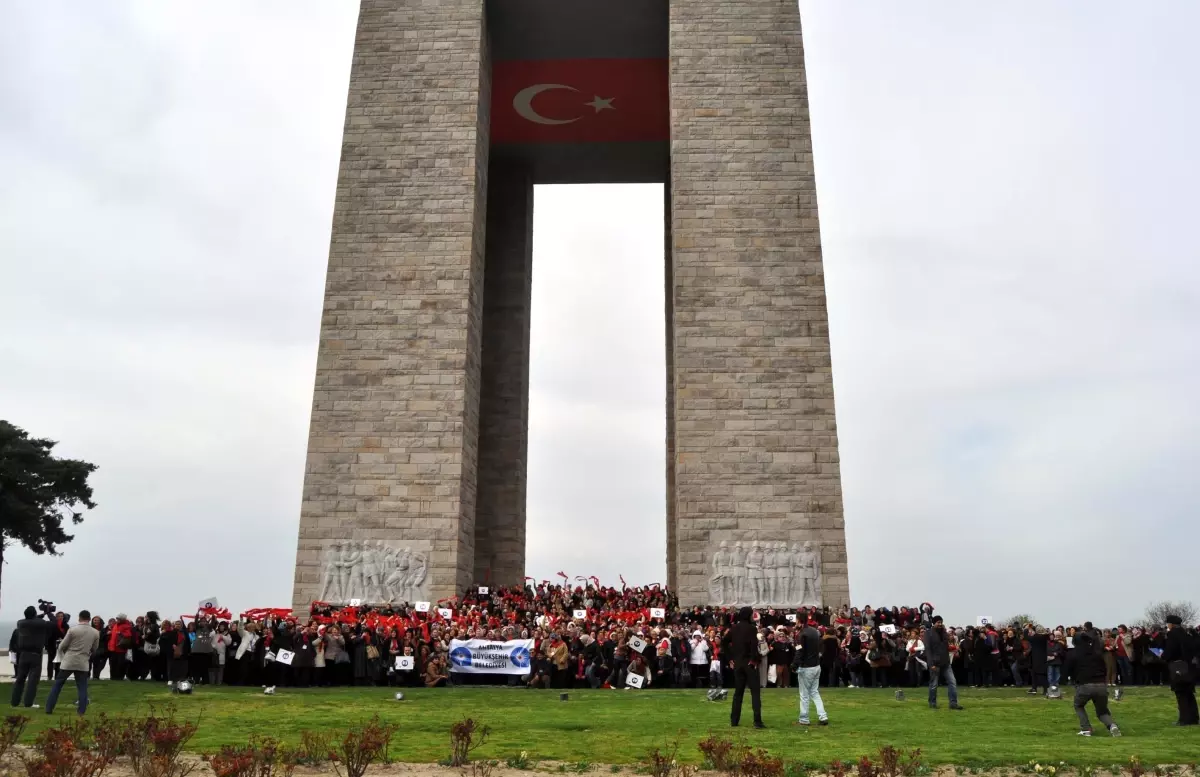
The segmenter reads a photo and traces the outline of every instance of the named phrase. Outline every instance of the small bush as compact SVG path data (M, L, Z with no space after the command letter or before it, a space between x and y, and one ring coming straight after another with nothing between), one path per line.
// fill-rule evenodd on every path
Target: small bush
M450 733L451 747L450 766L461 767L467 765L470 759L470 753L485 744L490 734L490 728L486 726L481 726L471 718L466 718L452 725Z
M860 759L857 765L857 773L858 777L879 777L880 772L871 760L869 756L864 755Z
M297 751L297 757L300 763L311 766L321 765L331 760L333 748L334 732L325 730L318 731L308 730L302 730L300 736L300 745Z
M0 727L0 760L4 757L11 748L21 737L30 721L29 717L22 715L11 715L6 717Z
M920 748L905 752L890 745L885 745L879 749L877 757L877 773L882 777L916 777L922 770L921 752Z
M846 777L849 773L849 768L846 764L839 760L833 760L827 769L828 777Z
M732 740L710 732L709 736L699 741L697 746L702 755L703 764L706 769L727 773L731 773L735 771L738 765L738 748Z
M1143 777L1146 775L1147 771L1138 756L1135 755L1130 757L1128 764L1123 771L1130 777Z
M396 729L395 725L383 723L377 714L371 720L359 727L348 730L341 740L331 748L330 759L335 771L339 777L362 777L372 763L384 760L392 736Z
M536 765L536 761L531 759L527 751L521 751L518 756L509 757L505 762L506 766L511 769L522 770L528 770Z
M771 755L765 749L757 749L745 748L742 752L738 772L743 777L784 777L784 767L782 759Z
M181 722L175 718L176 709L172 704L159 708L153 707L145 717L118 719L121 723L114 723L120 732L119 752L129 757L134 777L186 777L197 765L193 762L182 758L183 750L197 730L197 724Z
M81 719L43 730L36 738L31 753L21 755L28 777L99 777L113 761L92 749L88 724Z
M500 763L495 760L481 760L471 762L470 767L470 771L471 777L492 777L493 772ZM467 771L464 769L464 773Z
M216 777L292 777L299 762L299 752L281 746L277 739L253 737L244 747L223 746L218 753L205 757Z
M655 748L648 751L642 763L652 777L671 777L677 766L678 743L677 742L666 748Z

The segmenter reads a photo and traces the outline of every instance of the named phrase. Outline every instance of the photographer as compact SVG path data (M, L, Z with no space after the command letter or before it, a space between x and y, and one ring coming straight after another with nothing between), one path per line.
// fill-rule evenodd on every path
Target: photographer
M33 709L40 675L42 653L51 637L52 625L47 619L54 610L53 603L38 601L43 614L38 615L38 609L31 606L24 610L24 619L19 621L10 641L10 652L16 656L15 677L10 704L14 707L21 705Z

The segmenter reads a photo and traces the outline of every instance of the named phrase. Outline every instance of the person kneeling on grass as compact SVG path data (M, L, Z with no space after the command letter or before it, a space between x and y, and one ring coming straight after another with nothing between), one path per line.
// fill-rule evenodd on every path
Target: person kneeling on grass
M431 688L445 686L449 680L449 676L445 669L445 666L440 657L434 657L427 665L425 676L425 686Z
M1069 656L1064 672L1073 679L1076 685L1074 708L1080 723L1079 736L1091 736L1093 732L1086 706L1089 701L1093 703L1097 716L1114 737L1121 736L1121 732L1109 713L1106 680L1107 667L1101 650L1097 645L1091 633L1086 629L1079 632L1074 639L1074 649Z

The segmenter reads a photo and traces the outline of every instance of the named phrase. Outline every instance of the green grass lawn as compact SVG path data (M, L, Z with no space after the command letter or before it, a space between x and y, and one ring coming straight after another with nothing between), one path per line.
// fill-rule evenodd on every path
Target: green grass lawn
M89 713L130 714L145 710L148 702L175 700L181 715L200 721L191 749L208 753L223 744L243 743L254 733L297 743L302 729L343 729L376 714L400 726L390 749L393 760L431 763L449 755L449 726L467 715L491 727L493 736L476 757L503 759L526 751L534 759L601 764L635 764L649 749L679 740L681 759L700 762L695 743L709 732L728 733L729 702L707 702L702 691L570 691L570 701L560 702L557 692L501 688L415 689L400 703L387 688L280 690L272 697L254 689L201 687L191 696L173 696L158 684L94 682ZM1174 697L1166 689L1133 689L1111 707L1126 737L1112 740L1101 728L1091 740L1076 736L1077 726L1069 698L1053 701L1012 690L964 690L964 712L949 711L943 693L940 710L929 710L921 690L907 689L908 701L895 701L893 691L840 689L824 693L832 726L804 729L791 725L798 715L796 690L764 690L765 731L753 730L748 697L739 736L788 760L823 766L833 759L855 759L888 744L907 749L922 748L925 763L971 766L1023 765L1031 761L1108 766L1137 755L1147 764L1188 764L1200 759L1200 727L1176 729ZM67 684L57 713L73 713L74 684ZM27 737L54 719L38 710ZM38 703L44 703L48 684L42 683Z

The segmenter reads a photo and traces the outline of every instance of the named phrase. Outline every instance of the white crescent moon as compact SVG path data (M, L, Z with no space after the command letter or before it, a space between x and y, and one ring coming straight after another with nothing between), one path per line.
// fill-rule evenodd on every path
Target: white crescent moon
M526 88L517 93L513 100L513 108L520 116L531 122L546 125L559 125L571 123L578 121L579 117L567 120L560 120L544 117L537 113L532 106L532 99L545 90L566 89L572 91L579 91L571 86L556 84L537 84Z

